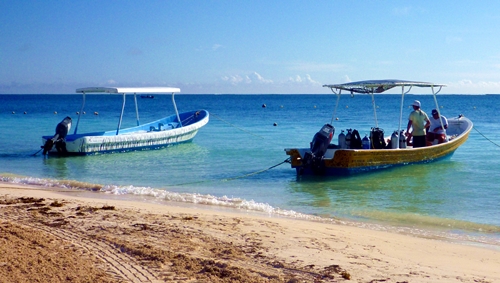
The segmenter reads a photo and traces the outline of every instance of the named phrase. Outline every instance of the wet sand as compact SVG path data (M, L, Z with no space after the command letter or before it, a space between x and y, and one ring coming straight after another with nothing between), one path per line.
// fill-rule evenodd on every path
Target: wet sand
M493 282L500 282L500 251L462 244L333 224L208 209L104 198L102 193L81 193L0 182L0 282L235 282Z

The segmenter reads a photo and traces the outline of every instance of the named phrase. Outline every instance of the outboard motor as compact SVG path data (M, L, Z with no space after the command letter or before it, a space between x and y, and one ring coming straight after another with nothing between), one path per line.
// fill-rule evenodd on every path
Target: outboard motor
M303 160L304 166L311 167L315 170L321 169L322 165L321 161L322 161L323 157L326 152L331 141L334 133L334 127L329 124L325 124L320 131L316 133L310 145L311 151L305 153Z
M55 143L56 146L56 150L60 153L67 153L65 139L71 127L72 123L72 119L68 116L67 115L56 127L56 132L54 136L50 139L46 141L45 145L41 148L43 148L43 155L46 155L53 147Z

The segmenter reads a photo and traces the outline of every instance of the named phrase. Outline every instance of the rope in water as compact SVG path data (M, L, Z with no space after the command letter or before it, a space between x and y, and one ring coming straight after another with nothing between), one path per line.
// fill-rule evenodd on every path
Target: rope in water
M283 161L275 165L268 167L268 168L256 171L246 174L234 177L226 178L211 180L204 180L192 182L182 183L169 185L165 185L168 187L177 186L191 185L193 184L206 183L220 181L229 181L243 178L262 173L272 169L281 165L285 163L290 163L290 158L288 158Z
M476 127L473 127L477 132L487 140L490 141L490 142L498 147L500 147L500 145L496 143L490 139L488 138L478 130L477 129Z

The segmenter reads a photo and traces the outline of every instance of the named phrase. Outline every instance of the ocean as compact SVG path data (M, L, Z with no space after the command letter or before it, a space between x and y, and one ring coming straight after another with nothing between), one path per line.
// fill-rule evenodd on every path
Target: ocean
M336 97L330 94L304 95L175 95L179 111L204 109L210 112L210 122L199 131L193 142L174 146L160 150L64 158L45 157L40 153L41 135L53 135L57 124L66 116L71 116L75 122L81 106L81 96L77 94L63 95L0 95L0 179L6 182L70 188L76 190L100 190L102 197L114 196L174 205L194 205L281 217L293 217L311 221L324 221L468 243L500 249L500 124L494 118L500 109L500 95L438 95L441 114L449 118L462 114L472 120L474 127L467 142L458 149L451 158L434 163L406 166L349 177L299 177L286 161L285 148L308 146L314 135L324 124L333 122L335 129L334 143L342 130L357 129L363 138L374 125L374 114L370 96L364 95L342 95L338 109L333 116ZM117 128L122 98L116 95L88 95L84 114L79 126L79 133ZM399 95L375 95L378 125L388 135L399 128L399 107L401 99ZM145 122L174 113L170 96L155 96L154 100L138 98L141 121ZM435 104L432 95L405 95L405 105L409 106L414 99L420 100L424 111L430 113ZM122 127L134 126L136 122L133 101L129 98ZM407 117L410 112L410 107L404 109L402 128L406 129Z

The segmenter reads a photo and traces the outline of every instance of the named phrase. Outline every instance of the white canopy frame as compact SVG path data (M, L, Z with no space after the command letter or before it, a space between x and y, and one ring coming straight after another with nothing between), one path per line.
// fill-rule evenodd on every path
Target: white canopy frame
M333 116L331 122L332 126L338 108L341 91L344 90L350 91L351 95L355 93L368 94L371 96L375 122L375 126L378 127L378 123L374 93L381 93L398 86L401 86L401 93L400 116L398 128L398 138L397 143L399 147L399 136L401 132L403 116L404 96L409 93L413 86L422 87L427 87L431 88L432 94L434 99L435 105L440 117L439 105L436 96L442 89L446 85L442 84L437 84L424 82L397 80L371 80L367 81L362 81L339 84L323 85L323 87L329 87L333 93L337 95L337 100ZM446 130L440 118L440 123L446 134ZM434 87L440 87L437 92L434 91ZM405 87L410 87L406 92ZM338 89L338 93L334 91Z
M118 94L122 94L122 107L116 133L118 135L121 127L125 106L127 94L133 94L134 98L136 114L136 118L137 126L140 126L138 106L136 95L139 94L172 94L172 100L175 111L180 127L182 127L182 123L179 114L175 101L174 97L175 93L180 93L180 88L164 87L142 87L138 88L118 87L88 87L86 88L80 88L76 90L76 93L82 93L83 97L81 109L79 113L77 123L75 127L74 134L77 134L78 127L80 120L82 114L84 109L86 98L86 93L103 93Z

